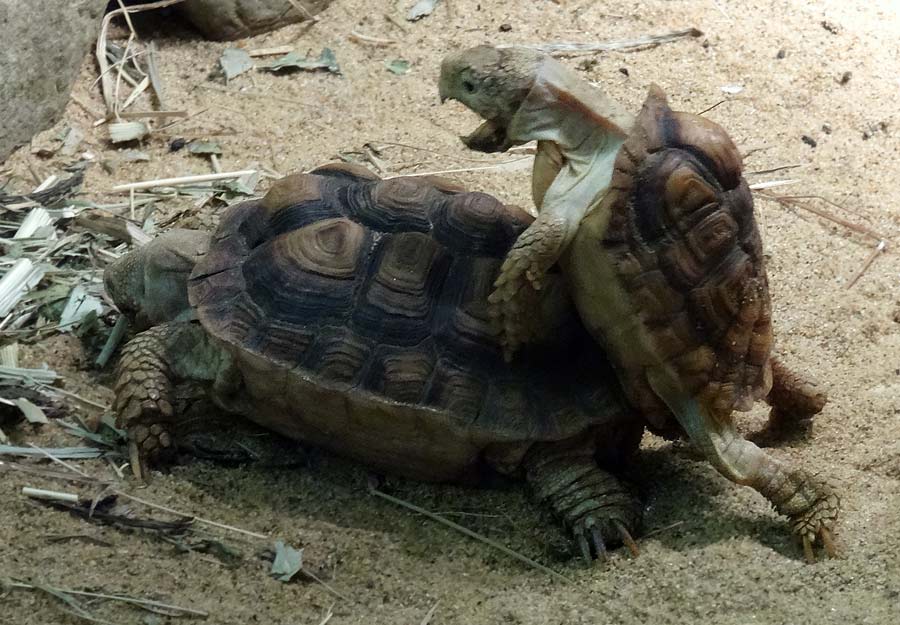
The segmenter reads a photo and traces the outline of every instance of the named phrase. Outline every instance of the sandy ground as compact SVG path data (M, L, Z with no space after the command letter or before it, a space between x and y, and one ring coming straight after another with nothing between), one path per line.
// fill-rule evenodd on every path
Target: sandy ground
M869 254L874 242L809 213L757 199L769 262L779 350L792 365L818 376L832 397L809 439L771 453L832 477L842 487L843 513L837 529L841 558L807 566L782 520L752 491L734 486L676 446L649 439L633 470L646 503L646 531L637 560L618 551L607 565L586 568L570 558L564 534L517 487L480 491L391 480L386 487L397 496L435 510L567 575L573 582L559 583L459 534L367 494L364 468L318 453L298 468L225 467L200 461L177 468L142 490L128 480L122 488L154 502L273 537L259 542L215 530L211 534L245 554L235 566L225 566L206 553L182 553L151 535L100 527L30 503L19 492L24 485L95 493L72 484L6 471L0 483L0 577L152 598L210 612L207 623L286 625L324 622L332 605L331 624L746 623L900 623L900 261L894 251L880 257L851 290L847 285ZM455 137L472 129L475 117L458 105L438 105L435 83L439 59L450 50L485 42L524 43L558 40L610 40L697 26L705 36L638 52L613 52L566 61L636 111L650 82L660 83L676 109L698 112L727 100L706 114L729 130L744 154L748 173L794 164L796 169L747 176L753 181L795 177L801 181L778 192L823 195L844 208L815 204L900 242L897 93L900 88L900 24L895 3L670 1L620 2L444 2L431 17L400 30L383 18L385 13L401 18L407 3L337 0L312 29L299 25L241 42L248 49L292 43L299 51L334 48L344 75L251 73L225 86L209 76L225 44L209 43L156 22L139 27L157 42L170 107L202 113L143 145L152 162L120 165L111 176L96 165L88 171L84 194L102 200L115 182L210 171L208 162L167 148L173 137L216 139L222 146L224 169L264 166L287 174L375 145L387 174L479 167L513 159L468 154ZM53 339L28 350L25 364L49 363L68 377L68 387L101 402L109 401L109 374L93 371L75 339ZM0 622L12 625L74 624L57 602L41 594L14 589L0 596ZM277 537L304 549L305 563L343 597L338 598L314 581L278 582L267 575L269 563L256 555ZM515 166L456 174L457 180L515 203L528 204L528 169ZM117 604L89 604L94 615L120 625L184 622ZM87 132L90 149L106 160L116 157L81 106L71 105L64 121ZM17 443L77 444L53 424L37 433L21 425L10 433ZM86 63L74 95L97 111L102 110L93 63ZM29 163L39 174L59 168L22 150L6 164L26 179ZM216 212L210 208L181 215L175 223L188 227L215 224ZM388 48L355 43L348 37L351 31L398 41ZM384 62L407 58L413 70L402 77L386 72ZM187 200L160 208L158 221L192 207ZM741 418L746 430L760 426L766 414L761 408ZM94 476L113 477L106 463L80 465ZM726 84L744 87L736 96L722 92ZM128 504L137 515L148 516L146 508Z

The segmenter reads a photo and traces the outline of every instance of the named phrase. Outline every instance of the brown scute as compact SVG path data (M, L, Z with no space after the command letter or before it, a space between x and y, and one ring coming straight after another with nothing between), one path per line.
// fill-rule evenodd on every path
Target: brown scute
M671 117L674 134L667 138L667 143L674 147L684 148L693 151L698 147L704 163L708 166L723 189L727 190L734 189L742 180L742 158L734 143L726 131L716 123L702 116L681 112L672 112Z
M728 212L722 211L714 211L704 219L686 234L686 240L692 254L705 266L710 266L717 262L735 246L738 232L738 225Z
M752 196L741 174L741 159L732 141L719 126L699 116L671 111L658 88L652 88L632 132L617 157L614 174L615 186L602 205L610 214L603 244L662 358L674 365L685 386L724 415L734 408L743 409L767 392L771 377L768 364L772 342L771 311L761 240L754 218ZM622 375L631 401L639 405L648 390L642 370L624 370Z
M694 168L684 165L678 165L665 181L665 205L669 218L675 226L682 230L686 225L687 218L699 209L717 202L716 192L708 185L705 180L698 176ZM675 162L680 162L680 158Z
M472 370L448 359L440 359L436 365L431 380L429 393L425 400L427 404L443 407L457 419L463 423L470 423L479 415L487 386L487 380L480 377Z
M371 388L379 391L387 397L395 401L413 404L418 403L425 395L426 387L431 377L434 367L434 353L430 350L422 350L417 352L402 351L398 352L394 351L382 354L372 372L375 382Z
M344 384L357 384L361 378L364 367L368 362L372 353L373 343L360 337L347 328L326 328L317 335L312 346L308 351L309 357L303 362L304 366L316 372L333 383Z
M451 249L475 255L483 255L503 258L510 247L510 243L534 220L531 216L516 207L507 207L491 196L481 193L473 192L463 195L452 196L445 202L433 204L429 216L435 228L435 238Z
M325 176L346 179L351 181L366 180L381 180L376 174L367 168L356 163L342 162L332 162L315 168L309 173L320 177Z
M362 244L366 235L365 229L355 222L342 218L321 221L301 229L290 232L272 241L271 257L277 261L284 260L296 265L302 271L314 273L327 277L339 279L350 279L355 273L362 250Z
M291 205L318 198L320 194L319 187L319 178L299 173L287 176L278 180L270 189L263 198L261 204L270 216Z
M492 453L503 455L495 444L513 445L519 455L535 440L558 440L629 418L600 347L588 339L566 299L552 313L568 320L551 344L532 347L511 365L504 363L498 337L489 319L487 299L507 251L532 217L485 194L456 191L447 183L416 178L375 179L372 174L341 165L286 179L277 203L250 202L224 215L209 255L198 264L188 288L203 328L230 351L255 405L250 417L267 427L402 474L427 479L455 479L474 472L482 450L492 445Z
M379 242L379 248L368 277L361 289L353 316L354 326L371 338L397 345L413 346L431 335L433 311L439 302L450 259L443 247L427 236L416 232L384 234Z
M467 189L462 185L442 176L436 175L428 175L419 177L422 181L430 185L439 191L445 193L450 194L465 193Z

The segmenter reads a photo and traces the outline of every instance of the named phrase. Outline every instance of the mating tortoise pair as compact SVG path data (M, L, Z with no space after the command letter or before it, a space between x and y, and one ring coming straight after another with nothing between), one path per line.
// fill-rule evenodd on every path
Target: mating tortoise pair
M202 382L217 405L291 438L300 439L364 462L376 469L426 480L475 482L488 471L522 475L563 520L586 558L605 555L606 544L624 542L633 550L642 508L613 472L637 449L643 430L686 435L727 479L754 487L790 520L809 558L817 540L832 554L831 532L839 502L826 482L774 459L736 433L732 412L765 397L781 419L808 417L821 409L825 398L770 356L772 336L766 276L751 201L735 146L718 126L697 116L673 112L655 88L635 121L552 59L525 50L478 47L445 59L440 80L441 96L460 100L487 120L466 142L475 149L502 150L515 143L539 139L532 186L538 217L435 178L379 179L360 167L333 165L281 179L264 198L235 205L226 212L215 235L176 229L114 263L105 274L107 289L122 311L148 328L124 348L116 385L118 417L129 433L133 468L139 475L175 445L174 385L185 380Z

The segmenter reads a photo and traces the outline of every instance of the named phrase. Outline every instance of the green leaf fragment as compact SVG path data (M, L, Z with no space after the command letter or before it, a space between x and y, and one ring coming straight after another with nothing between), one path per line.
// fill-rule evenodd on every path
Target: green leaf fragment
M302 568L302 549L297 550L280 540L275 542L275 555L270 574L280 581L285 582L289 582Z
M244 49L230 47L225 50L219 60L220 65L227 81L252 69L254 65L251 57Z
M408 73L410 69L410 62L402 59L396 59L394 60L386 61L385 66L387 70L396 75L403 75Z
M45 424L49 423L46 415L42 409L27 399L21 397L14 400L14 402L23 414L28 422L34 424Z
M222 155L222 149L218 143L209 141L200 141L196 140L191 142L187 145L189 153L196 154L207 155L209 154Z

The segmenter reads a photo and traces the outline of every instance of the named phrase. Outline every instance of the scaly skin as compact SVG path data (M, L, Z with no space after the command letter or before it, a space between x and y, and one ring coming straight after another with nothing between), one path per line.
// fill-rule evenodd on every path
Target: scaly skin
M115 410L117 417L117 426L127 431L132 470L139 479L147 477L147 462L159 460L173 451L174 441L172 428L175 378L174 373L173 350L190 324L178 323L169 323L154 327L138 335L124 347L117 371Z
M502 49L480 46L447 57L442 64L439 88L441 97L459 100L487 120L475 132L463 139L467 146L484 151L497 151L534 139L538 139L538 152L535 159L532 194L539 216L521 235L505 259L489 302L508 361L519 346L532 339L527 313L550 268L559 261L584 215L605 190L610 180L615 156L632 123L632 117L597 89L588 86L562 64L531 50L519 48Z
M827 395L824 389L815 381L789 368L778 358L773 356L771 360L773 385L765 401L771 405L769 421L765 429L752 435L752 439L760 445L769 445L782 443L807 434L810 428L812 417L821 412L827 401Z
M567 240L565 221L539 217L519 237L505 259L488 301L491 305L489 313L500 332L506 361L510 362L513 355L520 345L531 342L540 330L534 327L537 317L534 313L534 307L541 299L537 292L541 290L548 271L556 262Z
M638 531L642 517L641 505L618 478L597 466L591 445L574 446L559 443L551 445L535 445L526 457L524 462L527 480L533 489L535 498L546 502L571 532L583 558L590 564L593 556L602 561L606 558L607 545L624 543L636 557L639 553L632 536Z
M610 290L616 287L612 266L599 245L604 231L592 234L582 220L591 208L599 205L608 186L614 162L605 156L617 153L622 130L631 128L630 120L598 90L593 91L555 62L536 60L533 51L512 48L497 50L482 46L451 55L441 66L440 96L459 100L487 121L468 141L480 149L500 149L526 140L555 141L562 158L557 177L550 184L546 169L555 167L556 159L539 159L541 170L535 172L534 191L539 217L521 236L508 255L491 301L495 318L499 320L508 355L531 334L524 321L528 309L524 296L531 296L548 268L564 253L579 258L577 265L562 263L586 327L602 338L608 329L618 342L607 345L615 362L631 349L630 357L641 365L655 394L665 402L686 433L714 467L730 480L756 489L790 520L793 532L801 539L807 559L813 559L813 545L820 541L829 555L835 555L832 534L840 503L833 487L826 481L775 459L737 433L731 412L716 411L715 397L693 397L682 385L676 373L666 366L653 342L638 325L615 328L602 326L629 298ZM773 360L774 385L768 398L773 407L773 425L799 420L821 410L822 393ZM618 318L624 324L636 311L622 309ZM523 98L529 70L533 71L528 94Z

